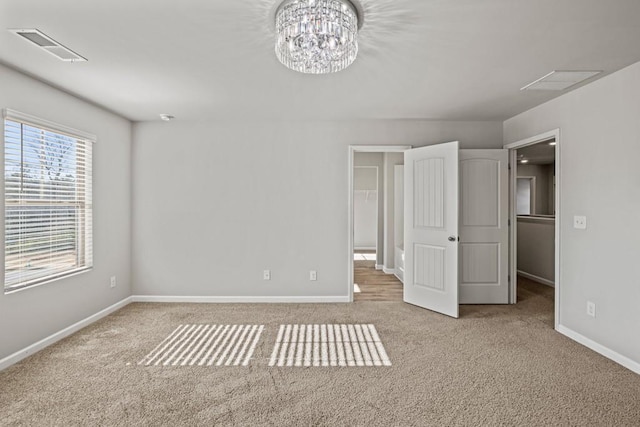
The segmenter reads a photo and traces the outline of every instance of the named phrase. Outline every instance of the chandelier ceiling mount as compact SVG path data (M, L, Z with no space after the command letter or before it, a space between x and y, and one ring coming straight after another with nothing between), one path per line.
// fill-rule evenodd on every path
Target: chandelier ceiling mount
M276 44L275 49L276 55L282 64L293 70L303 73L316 74L322 74L340 71L352 64L358 54L358 31L364 23L362 6L356 0L285 0L276 8L275 17Z

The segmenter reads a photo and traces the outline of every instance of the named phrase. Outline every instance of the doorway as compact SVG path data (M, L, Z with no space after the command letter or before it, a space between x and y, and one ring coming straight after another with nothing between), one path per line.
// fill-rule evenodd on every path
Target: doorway
M396 260L393 269L382 268L385 273L394 273L404 282L402 301L458 318L458 304L509 304L508 253L508 150L484 150L460 149L457 141L414 148L408 147L392 147L392 153L400 155L404 165L402 170L394 169L396 176L403 177L403 199L397 216L403 220L400 245L386 241L377 259ZM361 151L368 153L388 152L378 146L369 147L351 146L349 153L349 215L348 254L349 258L348 291L353 302L354 273L352 260L354 246L353 229L353 195L355 156ZM389 172L385 177L395 176Z
M560 135L558 129L504 146L509 150L511 168L510 185L510 254L509 258L510 272L510 303L515 304L518 300L518 290L522 290L522 297L532 292L546 295L553 298L555 310L554 321L556 329L559 323L560 273L560 240L559 227L560 199Z
M348 236L349 272L348 276L349 300L390 301L402 301L402 284L396 276L395 256L396 236L398 227L394 225L394 166L403 160L403 152L412 147L406 146L349 146L349 171Z

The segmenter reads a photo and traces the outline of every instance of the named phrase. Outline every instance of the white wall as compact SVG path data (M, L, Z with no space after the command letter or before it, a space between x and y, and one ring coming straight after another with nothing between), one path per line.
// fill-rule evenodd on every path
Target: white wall
M394 168L394 246L401 249L403 252L404 248L404 165L396 165ZM394 258L394 264L397 264L397 258Z
M517 269L518 273L523 273L531 279L537 280L551 286L555 283L555 222L553 218L541 218L517 217Z
M133 272L134 294L148 295L219 296L255 296L348 297L347 277L350 266L347 244L348 181L348 148L349 144L370 145L420 145L459 140L463 148L496 148L502 145L502 124L498 122L377 121L347 122L182 122L178 120L167 123L138 123L134 125L133 170ZM272 281L262 281L262 269L272 269ZM318 270L318 279L315 283L308 280L310 269Z
M353 199L354 207L353 213L354 217L354 250L376 250L377 246L377 233L378 229L377 218L377 211L378 199L376 190L371 191L355 190Z
M640 212L640 95L640 62L508 120L504 124L504 142L510 143L560 127L561 169L559 179L561 200L559 221L561 238L560 313L561 325L635 362L640 364L640 340L637 335L640 321L640 227L637 223ZM573 215L587 215L587 230L577 230L572 227ZM596 303L596 318L589 317L586 313L587 300Z
M377 191L376 206L376 217L375 221L376 231L375 243L376 253L376 265L382 266L384 262L384 200L385 196L384 179L384 158L383 153L377 152L354 152L354 168L363 168L361 167L375 168L377 178L376 187ZM355 235L356 223L355 210L356 198L354 198L354 248L359 248ZM354 189L357 184L354 177Z
M44 285L8 294L0 293L0 359L26 347L87 317L131 295L130 274L130 232L131 196L130 192L131 126L130 122L5 67L0 65L0 109L9 108L95 134L99 138L93 149L94 255L94 267L91 271ZM113 274L117 277L117 288L110 289L109 279ZM4 278L4 263L1 263L2 274ZM2 235L4 241L4 227L0 227Z
M354 167L354 195L353 199L354 231L354 249L376 249L378 234L378 198L377 194L378 180L378 167Z
M359 166L354 166L354 191L377 191L378 183L378 172L377 167ZM355 153L356 159L363 153Z
M384 159L384 260L383 264L386 269L390 270L394 268L395 264L394 260L395 256L395 205L395 185L394 166L404 164L404 153L390 153L384 153L383 161Z

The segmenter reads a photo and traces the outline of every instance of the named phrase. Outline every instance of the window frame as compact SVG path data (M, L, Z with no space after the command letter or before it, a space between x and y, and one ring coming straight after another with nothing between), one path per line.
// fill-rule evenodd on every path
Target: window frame
M73 190L77 195L79 189L85 193L79 208L83 213L74 220L75 227L85 227L83 236L75 236L76 257L77 264L64 270L55 270L44 276L24 280L7 286L7 239L6 235L7 225L7 183L3 184L4 222L3 232L4 236L4 279L3 284L4 294L7 294L39 286L92 270L93 266L93 230L93 145L97 140L96 135L10 109L3 109L3 123L2 121L3 161L4 180L7 172L6 143L7 121L32 127L44 131L74 139L73 147L74 151L80 150L84 151L83 161L74 160L75 169L85 166L85 172L81 175L76 175ZM65 207L64 203L60 205L49 203L49 206ZM21 169L25 163L24 159L20 160ZM21 132L21 144L24 140L24 136ZM15 205L19 207L26 205L19 203ZM82 177L79 183L78 176Z

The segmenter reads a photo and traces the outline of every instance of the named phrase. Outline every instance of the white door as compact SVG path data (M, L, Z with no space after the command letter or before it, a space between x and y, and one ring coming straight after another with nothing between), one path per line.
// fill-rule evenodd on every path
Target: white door
M460 189L459 258L459 299L461 304L509 304L508 263L508 150L459 150Z
M453 317L458 318L458 141L413 149L405 151L405 232L404 247L405 253L404 302L423 307Z

